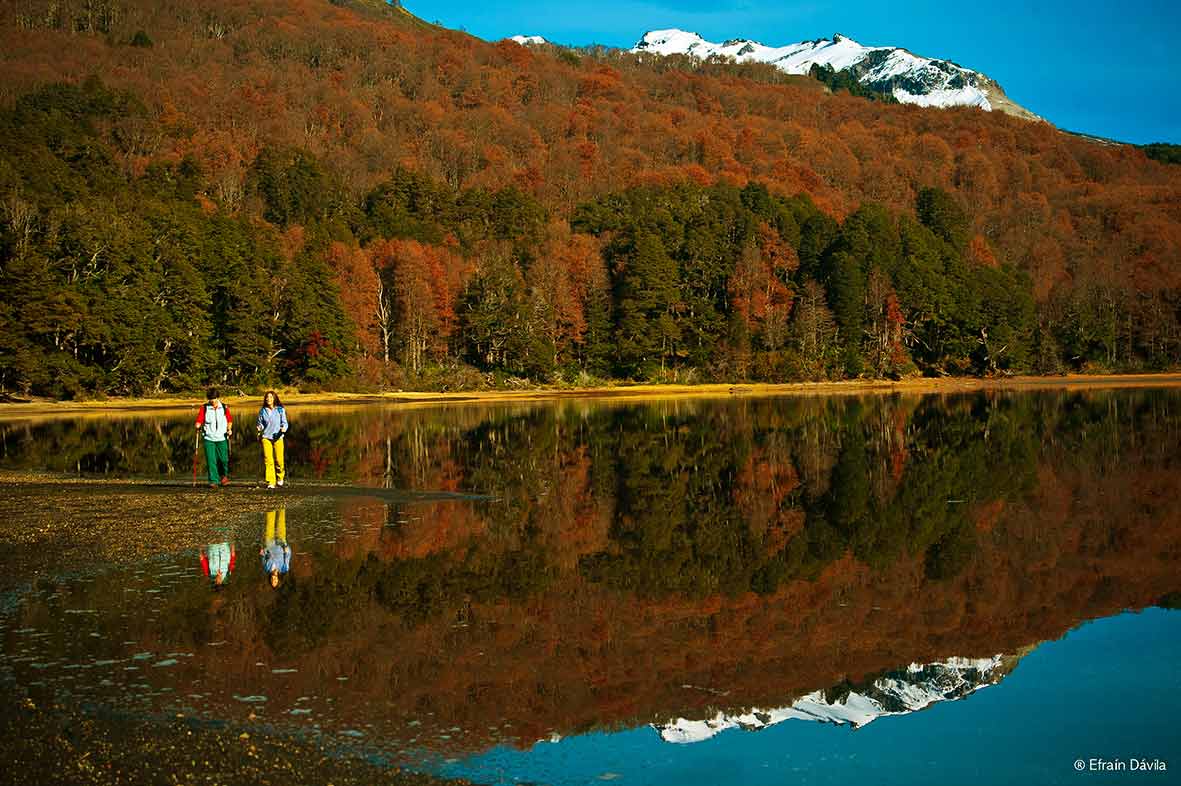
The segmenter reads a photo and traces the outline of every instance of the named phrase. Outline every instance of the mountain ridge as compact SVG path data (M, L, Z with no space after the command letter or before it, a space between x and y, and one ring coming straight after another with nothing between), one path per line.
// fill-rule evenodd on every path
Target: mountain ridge
M739 63L750 62L766 63L788 74L821 76L825 68L848 77L870 92L891 97L899 102L929 107L974 106L986 111L998 111L1030 121L1041 121L1041 117L1010 99L997 81L979 71L967 68L949 59L924 57L897 46L866 46L837 31L831 38L817 38L779 46L769 46L750 38L732 38L719 43L710 42L698 33L675 28L646 31L628 52L660 56L683 55L705 60L719 58ZM548 40L536 35L515 35L508 39L524 46L549 44Z
M929 106L977 106L988 111L996 110L1031 120L1041 120L1038 116L1009 99L997 82L981 72L966 68L948 59L923 57L902 47L884 46L864 46L852 38L837 32L829 39L821 38L775 47L750 39L733 39L716 45L697 34L673 28L646 32L630 51L634 53L687 54L704 58L722 56L741 62L749 60L769 63L787 73L806 74L815 66L832 68L836 72L847 71L866 87L891 95L900 102Z

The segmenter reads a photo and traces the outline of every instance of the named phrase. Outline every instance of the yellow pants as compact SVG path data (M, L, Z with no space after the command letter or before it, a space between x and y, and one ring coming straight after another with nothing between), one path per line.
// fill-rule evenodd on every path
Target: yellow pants
M268 485L273 485L283 482L285 476L283 439L275 440L262 439L265 467L265 478Z
M286 543L286 510L283 508L276 511L268 511L265 515L265 520L266 524L264 541L268 546L277 540L282 543Z

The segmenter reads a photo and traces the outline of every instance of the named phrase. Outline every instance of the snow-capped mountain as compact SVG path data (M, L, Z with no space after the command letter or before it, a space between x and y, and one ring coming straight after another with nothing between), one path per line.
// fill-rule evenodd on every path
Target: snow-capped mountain
M536 45L544 45L548 43L546 39L541 36L534 35L530 36L522 35L515 35L510 37L510 40L523 46Z
M707 41L697 34L677 29L646 32L631 51L661 55L684 54L706 59L712 56L731 58L739 62L752 61L769 63L790 74L808 74L813 65L828 66L837 72L848 71L863 85L876 91L890 93L901 102L935 107L976 106L988 111L997 110L1028 119L1041 119L1011 101L995 81L983 74L944 60L920 57L898 47L867 47L843 35L775 47L744 39L733 40L718 44Z
M930 664L912 664L905 669L886 673L865 685L844 692L819 690L797 699L787 706L773 709L756 709L733 715L720 712L712 718L697 720L679 718L666 724L652 724L666 742L683 744L706 740L727 729L758 730L791 719L806 720L861 727L880 717L912 713L938 702L961 699L982 688L999 683L1015 666L1020 656L997 656L979 659L954 658Z

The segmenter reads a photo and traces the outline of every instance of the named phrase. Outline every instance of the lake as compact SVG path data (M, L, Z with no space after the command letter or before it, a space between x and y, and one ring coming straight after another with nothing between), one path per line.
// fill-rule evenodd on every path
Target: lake
M415 407L292 407L288 485L274 493L258 488L263 462L245 406L231 450L231 488L207 489L201 464L194 480L192 416L182 413L0 421L0 682L11 699L151 723L178 717L232 731L315 743L335 757L479 783L624 784L960 783L1178 782L1181 627L1181 391L1141 389L874 396L564 401ZM290 546L289 569L272 588L260 552Z

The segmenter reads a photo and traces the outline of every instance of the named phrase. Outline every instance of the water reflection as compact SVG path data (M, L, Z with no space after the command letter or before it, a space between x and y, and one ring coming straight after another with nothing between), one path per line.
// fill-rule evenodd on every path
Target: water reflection
M433 491L475 491L489 499L393 502L375 497L294 496L234 534L239 543L258 543L265 593L252 581L229 580L211 603L208 580L193 580L193 553L164 555L150 564L111 565L91 576L43 578L2 616L0 670L23 689L59 700L92 700L144 713L177 712L334 738L397 762L456 756L596 730L654 727L668 741L703 739L727 728L762 728L792 717L862 724L961 698L1005 678L1029 648L1061 636L1081 621L1145 607L1178 590L1181 514L1173 503L1181 457L1181 400L1170 392L1112 393L608 404L571 403L404 412L368 410L301 415L306 428L289 438L288 462L304 479ZM172 424L115 421L0 426L0 461L5 467L72 469L123 476L167 474L186 467L170 455ZM204 550L207 571L225 563L234 577L232 538ZM287 518L300 551L293 560Z
M236 564L236 550L234 544L228 541L210 544L200 552L200 561L203 574L211 581L214 590L220 590L228 580Z
M260 550L263 571L267 576L271 588L278 588L281 580L289 571L292 551L287 539L286 516L286 507L266 512L263 546Z
M701 742L731 728L757 731L787 720L806 720L860 728L881 717L907 714L925 709L939 702L959 700L982 688L997 684L1018 664L1020 656L998 655L988 658L953 658L930 664L911 663L907 668L892 670L856 685L848 683L808 694L783 707L767 709L751 709L739 714L717 713L714 717L698 720L679 718L670 722L653 724L664 741L679 744Z

